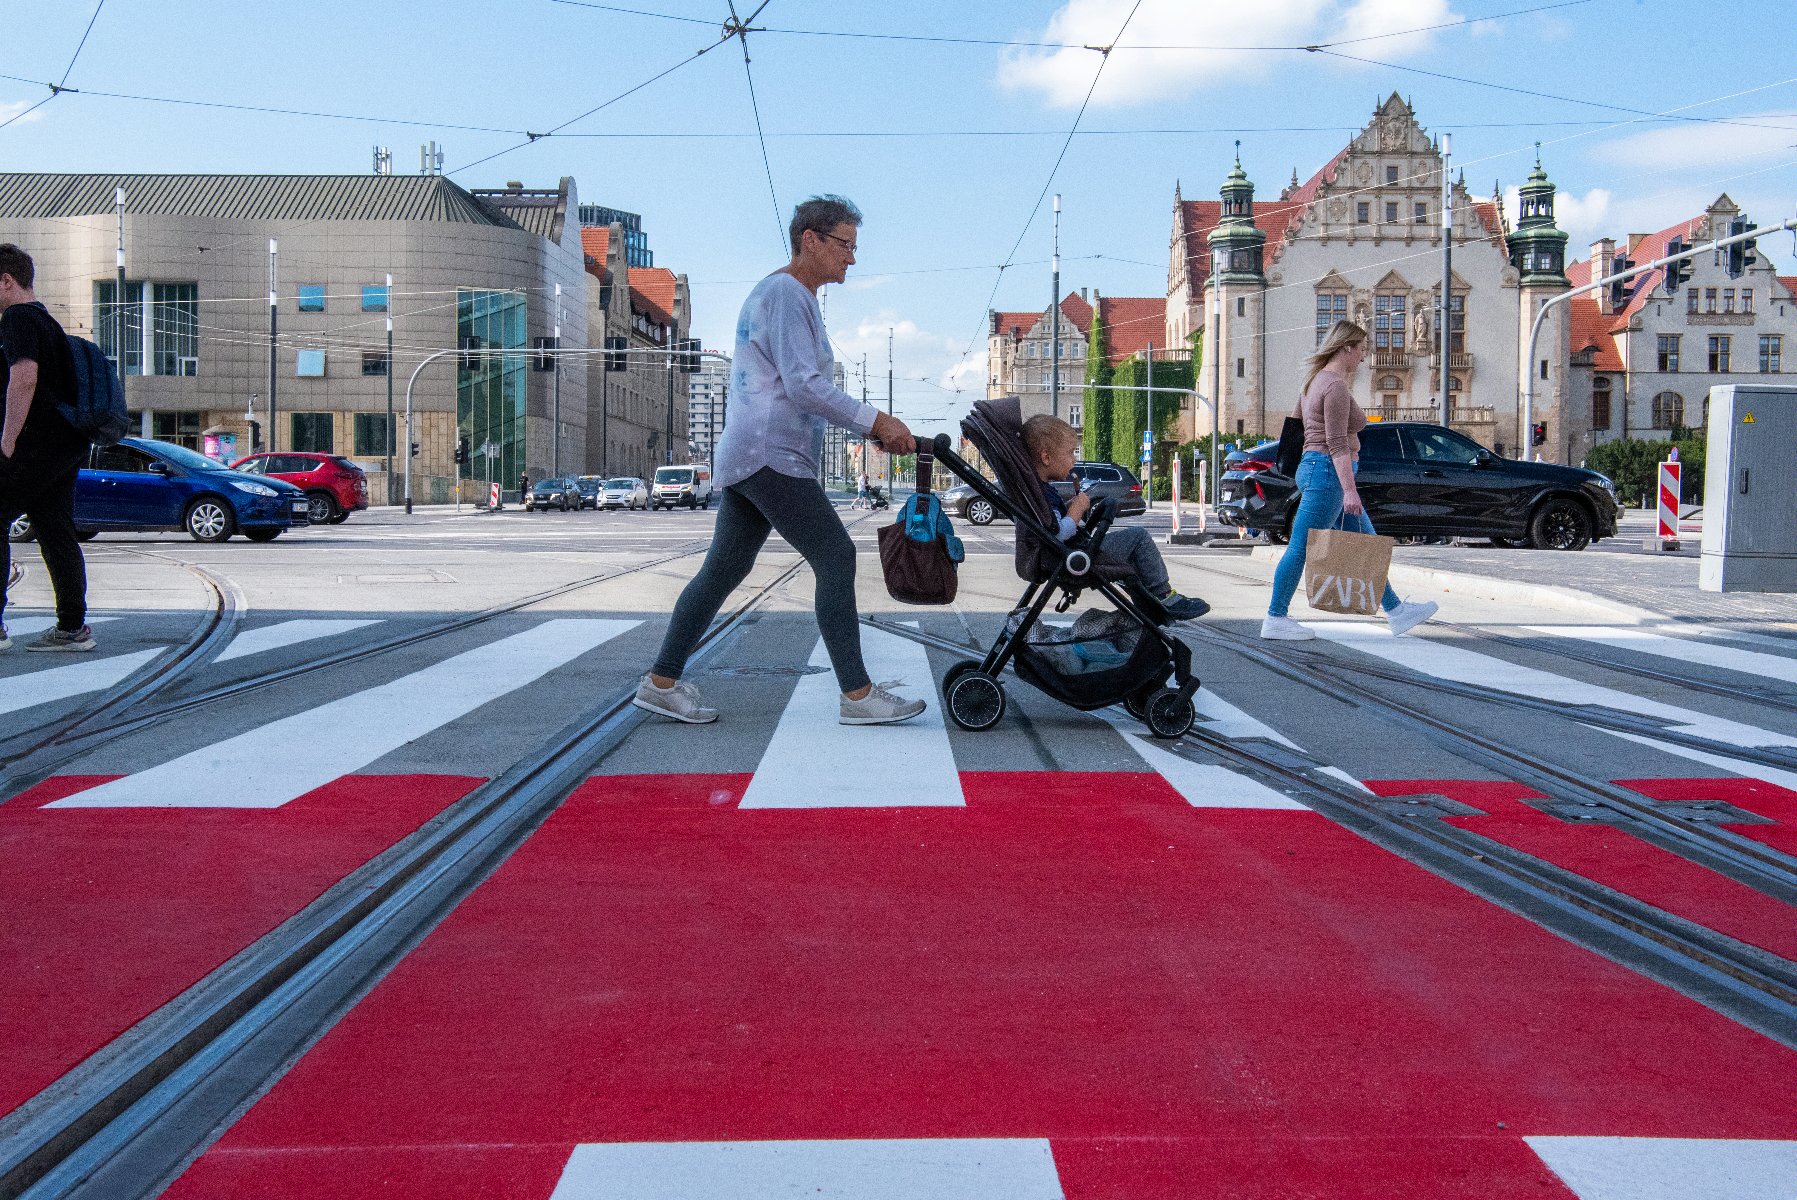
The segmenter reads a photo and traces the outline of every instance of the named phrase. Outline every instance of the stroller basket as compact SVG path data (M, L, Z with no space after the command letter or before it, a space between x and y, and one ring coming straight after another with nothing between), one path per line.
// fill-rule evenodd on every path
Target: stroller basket
M1106 707L1123 697L1157 685L1168 676L1172 663L1164 642L1122 613L1092 609L1083 614L1070 630L1033 622L1017 644L1014 668L1020 678L1071 707L1084 710ZM1024 613L1014 613L1007 628L1013 635L1022 622Z

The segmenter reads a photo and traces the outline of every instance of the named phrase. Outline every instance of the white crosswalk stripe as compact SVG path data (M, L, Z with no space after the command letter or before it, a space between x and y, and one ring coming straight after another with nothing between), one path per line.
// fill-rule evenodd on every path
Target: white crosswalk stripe
M455 656L387 683L270 723L151 768L75 794L47 807L184 807L269 808L281 806L531 682L641 623L634 620L557 619Z
M0 714L5 714L114 687L164 652L161 647L132 653L102 657L84 655L77 661L0 680ZM50 660L67 659L69 654L42 656Z
M332 636L377 623L375 619L295 619L244 631L238 634L227 647L214 661L221 662L266 652L310 640Z
M862 629L862 647L867 669L875 682L900 678L908 685L903 695L929 701L924 713L904 724L887 726L844 726L839 723L840 692L834 674L826 670L801 677L741 802L741 808L959 806L965 801L927 654L923 646L901 636L874 629ZM829 658L820 638L809 664L828 668Z
M1579 1136L1530 1136L1524 1140L1580 1200L1794 1200L1797 1196L1797 1141Z
M549 1200L785 1200L799 1196L854 1200L1065 1200L1048 1140L1031 1138L763 1141L584 1144L574 1150Z
M1221 765L1198 763L1170 751L1164 744L1141 733L1142 725L1123 711L1103 710L1098 714L1116 728L1137 754L1194 808L1294 809L1306 811L1308 807L1266 785ZM1226 738L1263 738L1300 750L1295 743L1203 687L1193 700L1207 731ZM1359 782L1333 768L1330 772L1359 787Z
M1741 673L1797 684L1797 658L1669 636L1631 627L1571 626L1529 626L1532 631L1555 636L1582 640L1699 665L1718 667Z

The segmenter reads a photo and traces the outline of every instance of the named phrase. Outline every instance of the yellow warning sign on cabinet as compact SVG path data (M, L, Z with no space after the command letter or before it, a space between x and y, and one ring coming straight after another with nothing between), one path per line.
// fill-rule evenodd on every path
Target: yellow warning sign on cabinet
M1750 424L1755 423L1755 419L1753 413L1750 411L1745 414L1743 421L1744 424Z

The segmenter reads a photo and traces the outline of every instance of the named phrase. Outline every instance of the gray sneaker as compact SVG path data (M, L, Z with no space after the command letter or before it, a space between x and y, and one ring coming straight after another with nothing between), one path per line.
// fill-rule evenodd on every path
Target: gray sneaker
M26 645L25 650L36 652L89 652L97 647L90 627L85 624L75 631L67 631L53 627Z
M840 699L839 722L845 725L873 725L901 723L917 716L925 710L927 704L922 700L905 700L888 689L903 686L901 681L893 680L871 686L867 695L858 700L851 700L845 696Z
M689 683L678 681L670 688L657 687L646 673L641 681L632 702L638 708L684 723L701 724L717 721L719 714L718 710L704 706L696 689Z
M11 647L12 641L4 625L0 625L0 652Z

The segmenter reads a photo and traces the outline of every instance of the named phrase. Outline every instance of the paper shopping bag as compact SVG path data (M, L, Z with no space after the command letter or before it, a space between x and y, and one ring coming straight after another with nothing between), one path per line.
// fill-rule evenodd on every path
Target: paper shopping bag
M1392 538L1334 529L1312 529L1308 535L1304 579L1307 601L1313 609L1346 614L1377 615L1385 588L1395 542Z

